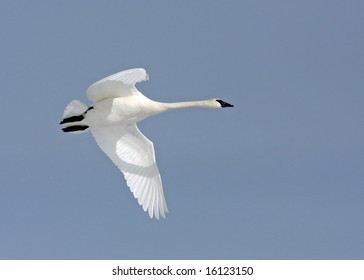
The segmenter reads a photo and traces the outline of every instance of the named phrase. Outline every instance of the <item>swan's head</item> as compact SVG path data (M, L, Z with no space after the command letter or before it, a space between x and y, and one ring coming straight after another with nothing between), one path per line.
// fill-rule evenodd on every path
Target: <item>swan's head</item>
M211 103L211 107L216 108L221 108L234 107L234 105L228 103L221 100L222 99L216 98L214 98L209 100Z

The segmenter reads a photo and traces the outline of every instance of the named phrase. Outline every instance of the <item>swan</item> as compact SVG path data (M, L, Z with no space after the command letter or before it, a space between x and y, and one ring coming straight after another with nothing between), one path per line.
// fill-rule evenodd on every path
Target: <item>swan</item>
M138 122L153 115L175 109L194 107L221 108L234 107L218 98L207 99L209 100L169 103L164 103L151 100L138 91L134 84L150 79L147 73L142 67L119 72L100 80L89 86L86 92L87 97L93 102L93 106L88 106L78 100L71 101L66 107L60 124L64 132L81 133L90 130L98 145L101 149L123 173L127 184L136 199L143 209L152 218L165 217L168 210L163 191L161 177L156 162L153 143L140 132L137 126Z

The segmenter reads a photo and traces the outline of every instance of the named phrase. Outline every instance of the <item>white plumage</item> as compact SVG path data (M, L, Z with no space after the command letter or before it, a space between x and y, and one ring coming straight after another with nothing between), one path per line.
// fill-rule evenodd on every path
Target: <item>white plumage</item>
M91 85L87 90L87 96L94 104L90 107L77 100L73 101L66 107L61 124L63 131L76 133L90 130L98 145L122 172L131 191L139 203L151 218L165 217L168 210L165 200L160 174L156 162L153 143L140 132L136 123L148 117L168 110L181 108L194 107L225 108L234 106L215 98L202 101L197 101L170 103L157 102L147 98L134 87L137 82L148 80L148 75L144 69L138 68L120 72L105 78Z

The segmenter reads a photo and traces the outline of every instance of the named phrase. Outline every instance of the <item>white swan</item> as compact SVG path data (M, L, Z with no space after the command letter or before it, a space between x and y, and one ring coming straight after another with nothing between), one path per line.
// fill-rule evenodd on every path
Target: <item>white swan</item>
M90 107L77 100L72 101L65 109L61 123L63 132L83 132L90 129L98 145L122 172L131 191L145 211L148 211L150 217L159 219L159 215L164 217L168 210L164 197L161 179L156 163L153 143L140 132L136 123L153 115L174 109L192 107L224 108L233 106L217 98L201 101L166 103L157 102L147 98L134 87L137 82L148 80L148 75L144 69L137 68L120 72L105 78L91 85L87 91L87 96L94 104Z

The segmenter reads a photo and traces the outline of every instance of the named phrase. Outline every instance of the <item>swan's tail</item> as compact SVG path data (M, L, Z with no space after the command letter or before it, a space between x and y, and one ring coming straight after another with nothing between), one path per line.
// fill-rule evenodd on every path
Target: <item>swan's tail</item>
M65 132L79 133L87 131L87 129L90 127L83 122L86 112L94 108L92 107L87 107L85 104L78 100L74 100L68 104L65 110L63 115L63 119L60 123L62 126L62 130Z

